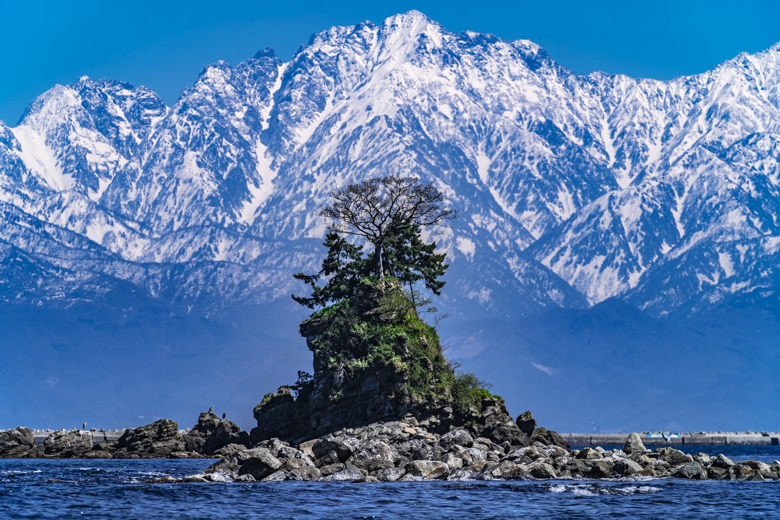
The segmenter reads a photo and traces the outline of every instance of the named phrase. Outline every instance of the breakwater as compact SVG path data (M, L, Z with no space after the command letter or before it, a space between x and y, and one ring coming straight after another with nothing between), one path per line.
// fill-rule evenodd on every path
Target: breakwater
M644 444L650 446L719 446L730 445L751 445L755 446L768 445L780 445L780 432L722 432L691 432L685 433L663 432L640 432L639 436ZM611 434L591 433L561 433L562 437L572 446L623 446L630 433Z

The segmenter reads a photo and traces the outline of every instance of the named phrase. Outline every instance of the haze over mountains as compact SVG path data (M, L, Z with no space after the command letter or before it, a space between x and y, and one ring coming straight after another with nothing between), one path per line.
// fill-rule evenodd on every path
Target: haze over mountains
M592 380L618 360L612 354L586 370L574 360L582 338L571 326L583 316L619 315L633 332L599 349L635 352L623 367L642 368L642 356L662 340L668 356L685 350L691 364L706 358L711 384L734 385L736 365L722 365L745 340L751 350L740 357L746 369L772 368L755 383L776 393L776 295L780 247L780 44L755 55L742 54L706 73L665 82L596 73L579 77L561 66L530 40L506 42L487 34L450 32L414 10L374 26L371 22L319 32L285 64L268 48L234 67L222 62L207 67L171 108L148 88L84 77L71 86L55 86L32 103L14 128L0 123L0 294L7 319L2 329L18 343L0 350L8 368L37 354L52 361L51 372L71 362L71 377L81 377L84 357L108 350L159 352L157 340L171 356L156 361L155 374L200 351L206 366L234 347L235 362L294 342L300 312L289 304L289 293L302 290L290 274L317 269L326 222L316 214L331 190L348 183L384 174L416 175L440 188L462 216L436 238L451 264L442 307L462 321L450 326L454 352L502 382L498 392L532 404L557 405L537 398L551 383L561 395L576 392L574 373ZM709 335L712 315L750 306L765 310L742 314L726 335ZM280 385L279 364L241 376L268 390ZM40 320L53 314L90 322L88 342L68 337L68 321ZM516 324L570 335L517 340ZM598 410L570 422L565 413L549 412L561 429L580 429ZM6 368L7 384L42 384L33 368L23 377ZM151 369L135 366L130 357L127 387L149 375ZM179 366L172 384L193 384L196 371ZM645 380L648 411L665 399ZM744 396L720 402L734 412L745 408ZM226 364L216 387L226 389L234 375ZM304 369L308 358L303 343L291 356ZM70 377L51 375L51 392L60 391ZM668 390L691 367L682 365L664 385ZM597 331L614 331L614 321L598 319ZM474 339L481 329L494 332L492 341ZM118 380L110 369L92 383ZM523 369L499 365L516 355ZM266 389L243 399L255 405ZM558 348L557 358L542 362L541 357ZM275 335L258 340L273 322ZM26 416L18 410L0 421ZM289 320L290 332L275 329ZM661 413L655 421L676 422Z

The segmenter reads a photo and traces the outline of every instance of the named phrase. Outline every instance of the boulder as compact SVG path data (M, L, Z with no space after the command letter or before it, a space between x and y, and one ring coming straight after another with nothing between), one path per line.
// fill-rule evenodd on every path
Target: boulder
M22 457L35 447L35 440L33 432L30 428L18 427L12 430L0 432L0 458L11 458Z
M450 471L449 467L444 463L439 461L423 460L416 460L407 464L405 469L408 474L421 477L426 480L437 479L444 479L449 475Z
M358 447L360 443L357 439L351 438L346 438L340 441L336 440L330 440L320 439L311 446L311 449L317 459L323 458L332 451L335 452L337 457L340 462L346 462Z
M741 464L736 464L728 469L729 480L752 481L762 481L764 479L760 472L746 465Z
M640 437L637 433L631 433L625 443L623 450L626 455L631 455L635 454L640 455L645 453L646 449Z
M453 445L461 446L467 448L471 447L473 445L474 441L473 437L464 429L455 429L441 436L440 443L443 447L447 448Z
M659 458L667 463L671 466L676 466L690 462L693 462L692 457L686 454L679 450L673 448L667 447L656 450L657 453L659 453Z
M291 457L284 460L279 470L286 472L288 480L302 480L304 481L321 479L321 472L315 467L307 462L308 459Z
M350 463L346 463L343 470L333 473L324 478L323 480L328 481L348 481L359 480L364 478L364 476L360 470L356 467Z
M187 451L193 451L208 455L214 454L218 450L230 444L238 444L249 448L249 434L243 431L233 422L225 419L221 419L212 412L202 412L198 418L198 422L183 438Z
M576 456L577 459L588 460L599 460L603 459L602 453L592 448L584 448L584 449L579 451L579 452Z
M678 467L672 472L672 476L682 478L700 480L707 478L707 473L698 462L688 462Z
M43 443L43 449L45 456L49 457L70 458L79 458L92 449L92 436L88 431L78 430L73 430L67 431L63 429L53 433L46 438Z
M234 456L248 448L242 444L230 444L215 451L212 455L223 457L229 457Z
M255 448L238 453L237 461L240 466L238 473L239 475L250 474L257 480L262 480L280 469L282 463L265 448Z
M320 472L323 477L339 472L343 471L345 469L345 465L341 463L337 463L329 465L323 466L318 468Z
M372 440L364 443L349 457L348 461L358 468L370 472L394 467L395 460L398 458L398 452L385 443L381 441Z
M622 459L616 463L613 469L617 473L624 476L629 476L639 472L643 469L638 463L633 461L629 459Z
M732 460L720 453L717 457L715 457L711 464L711 467L727 469L734 466L736 464Z
M498 445L508 441L511 445L518 446L529 446L531 442L526 434L522 432L507 411L504 401L498 398L484 398L481 403L482 414L481 415L481 425L477 427L478 436L487 438Z
M153 423L134 429L127 430L118 440L115 456L126 457L130 455L137 455L148 458L165 458L171 456L175 452L182 452L186 451L185 443L178 431L178 423L167 419L162 419Z
M548 446L557 446L570 451L571 447L560 434L552 430L548 430L543 427L538 427L533 432L530 438L530 442L539 442Z
M277 438L270 438L272 439L267 439L258 443L253 446L255 448L259 448L257 447L268 449L271 454L276 457L280 449L290 446L289 443L282 441Z
M612 465L607 461L603 460L599 460L593 462L590 470L588 476L595 479L606 478L610 476L612 472Z
M379 480L383 482L394 482L400 479L405 473L403 468L389 468L382 470L379 474Z
M707 471L708 478L714 480L719 480L728 479L729 477L728 473L728 469L719 467L711 466Z
M533 432L537 427L537 423L530 411L526 411L517 417L516 423L518 427L523 433L529 437L531 436Z
M540 479L550 479L557 478L557 475L554 469L550 464L546 463L542 463L530 470L530 472L533 477Z

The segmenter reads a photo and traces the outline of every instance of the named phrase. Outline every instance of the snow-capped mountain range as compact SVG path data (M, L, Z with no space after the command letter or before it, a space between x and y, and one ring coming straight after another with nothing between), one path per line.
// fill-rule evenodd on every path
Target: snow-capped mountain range
M507 42L488 34L450 32L413 10L375 25L370 22L319 32L285 64L269 49L234 67L222 61L207 67L171 108L148 88L84 77L71 86L55 86L30 104L16 127L0 126L0 298L7 302L71 302L129 289L166 302L212 309L233 304L270 302L303 288L293 283L290 273L318 268L326 222L316 214L333 189L355 181L386 174L416 175L438 187L462 216L435 238L450 260L448 298L495 315L515 315L556 307L585 307L616 296L654 315L693 314L743 295L772 295L780 269L780 44L754 55L742 54L703 74L662 81L596 73L581 77L554 62L541 47L527 40Z

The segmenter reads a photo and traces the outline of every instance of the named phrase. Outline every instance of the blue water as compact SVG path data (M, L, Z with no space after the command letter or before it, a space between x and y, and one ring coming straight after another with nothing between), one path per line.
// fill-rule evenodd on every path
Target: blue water
M667 479L625 481L561 480L554 481L381 483L375 484L282 482L278 483L234 483L144 484L144 480L165 475L180 477L200 472L211 462L202 460L0 460L0 519L54 518L59 519L109 518L113 519L342 518L352 519L375 518L495 518L566 518L583 519L613 517L638 518L780 518L780 482L702 482ZM686 452L724 453L735 460L755 459L770 462L780 458L780 447L685 447Z

